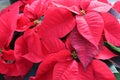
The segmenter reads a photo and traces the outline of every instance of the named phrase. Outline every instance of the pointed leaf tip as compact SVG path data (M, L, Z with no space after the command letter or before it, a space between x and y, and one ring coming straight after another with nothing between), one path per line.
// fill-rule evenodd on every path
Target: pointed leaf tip
M92 44L81 35L79 33L76 28L72 31L71 37L72 45L76 51L77 53L77 55L85 70L87 67L91 62L93 58L94 58L98 51L94 45Z

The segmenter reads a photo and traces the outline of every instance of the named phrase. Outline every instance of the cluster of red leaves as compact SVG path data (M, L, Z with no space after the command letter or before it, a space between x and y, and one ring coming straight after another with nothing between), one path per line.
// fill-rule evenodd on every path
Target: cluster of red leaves
M113 74L107 65L99 59L105 60L109 59L113 57L118 56L112 52L104 46L104 42L107 41L116 46L120 46L120 25L117 19L113 15L108 12L112 7L107 0L19 0L5 9L0 12L0 74L4 74L6 77L6 80L13 80L6 76L13 76L19 77L20 75L20 80L23 80L22 76L23 77L30 71L34 63L40 63L35 76L31 76L29 80L116 80ZM20 35L16 37L16 32ZM115 6L116 10L119 8Z

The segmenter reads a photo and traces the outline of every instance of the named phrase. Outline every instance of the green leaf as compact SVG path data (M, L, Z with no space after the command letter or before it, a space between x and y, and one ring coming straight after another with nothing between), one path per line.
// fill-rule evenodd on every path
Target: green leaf
M117 68L117 69L119 73L114 73L114 74L116 78L116 80L120 80L120 68Z
M10 0L10 2L11 4L17 1L18 0Z
M110 70L111 68L112 73L119 73L116 68L115 65L111 64L113 65L110 65Z
M113 63L108 60L105 61L105 62L109 67L113 74L114 73L119 73L117 69L116 68L116 67Z
M116 78L116 80L120 80L120 68L114 66L116 65L109 60L105 60L104 62L108 65L115 76Z
M114 74L116 78L116 80L120 80L120 73L116 73Z
M0 74L0 80L4 80L4 75Z

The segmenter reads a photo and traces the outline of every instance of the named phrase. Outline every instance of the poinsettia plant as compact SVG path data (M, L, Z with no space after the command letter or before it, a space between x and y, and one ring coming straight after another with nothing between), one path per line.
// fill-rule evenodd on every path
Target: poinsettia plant
M0 13L0 74L1 74L0 78L3 80L120 80L120 22L120 1L117 1L113 6L109 1L105 0L15 0L11 0L11 5L4 9Z

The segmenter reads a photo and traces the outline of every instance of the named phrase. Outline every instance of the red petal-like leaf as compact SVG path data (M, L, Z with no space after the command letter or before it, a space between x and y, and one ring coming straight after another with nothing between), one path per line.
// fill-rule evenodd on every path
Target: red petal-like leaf
M92 60L98 52L98 51L94 45L87 40L81 35L79 33L76 28L75 30L74 28L74 30L71 35L72 44L75 49L77 53L78 57L83 65L85 69L89 64L90 64Z
M21 32L28 30L27 29L33 25L34 25L34 21L33 23L29 21L31 20L30 19L24 15L22 13L20 16L19 14L19 19L17 21L17 26L16 31Z
M90 80L95 80L95 79L92 68L91 67L91 66L88 67L86 71L83 69L82 65L74 60L72 61L68 61L60 63L62 62L60 62L55 65L53 73L53 79L56 80L87 80L92 79Z
M39 33L40 35L46 37L44 36L49 37L55 37L60 38L65 36L66 35L74 28L75 24L75 20L71 13L67 10L62 8L51 8L47 10L43 21L40 26ZM53 15L54 13L54 17Z
M31 5L26 5L24 11L24 15L31 19L36 19L34 18L38 19L41 17L39 16L42 16L47 8L48 6L48 4L50 0L36 0L34 1L33 1Z
M74 48L72 47L71 36L69 35L66 40L65 43L67 49L72 52L73 50L74 52Z
M22 1L26 4L30 4L35 0L19 0Z
M95 80L116 80L115 76L114 75L109 68L105 63L100 61L101 60L93 60L92 64L91 65L93 69L95 75L93 76L97 79ZM108 75L109 75L109 76L108 77Z
M36 77L33 77L29 80L40 80L38 79L47 80L91 80L89 79L94 80L115 80L115 77L114 76L107 65L104 63L98 60L93 60L92 62L85 71L82 66L81 63L76 62L76 61L71 59L67 60L66 59L68 58L66 57L70 57L70 56L69 52L63 51L61 52L63 53L60 52L56 54L53 54L47 57L40 65L38 69ZM56 59L58 58L62 59L65 58L67 58L63 60L65 61L60 62L62 61ZM108 76L109 75L111 76Z
M30 71L33 65L33 63L23 58L20 59L15 61L17 62L15 64L18 71L17 73L19 73L21 77L22 76L23 77L24 76ZM13 72L11 71L15 68L13 67L14 68L10 71ZM13 74L13 76L14 76L14 75Z
M96 56L95 58L104 60L109 59L113 57L118 56L113 53L108 49L104 46L103 46L101 50Z
M0 73L3 74L10 76L19 76L20 74L17 69L15 64L5 64L1 59L0 62L0 66L1 70L0 68Z
M16 40L15 47L15 57L18 59L22 57L23 57L32 62L40 62L42 60L43 54L42 53L40 40L38 34L33 31L35 30L29 29L31 30L27 30L24 34L24 35L20 37Z
M68 10L73 12L74 13L79 14L79 9L80 11L79 6L80 1L78 0L68 0L70 1L66 0L53 0L52 4L53 2L53 6L54 5L58 7L60 7L68 9Z
M17 32L18 31L25 31L32 26L35 26L34 21L35 20L39 20L42 15L43 15L46 10L48 6L48 3L51 1L49 0L36 0L31 3L33 4L29 4L25 5L24 12L22 15L21 14L18 20Z
M102 17L97 13L95 12L90 12L85 15L83 16L76 16L77 24L77 28L80 34L90 42L97 47L98 47L98 45L100 41L102 35L104 24Z
M41 40L41 44L44 55L45 56L46 56L52 53L55 53L61 50L65 49L65 45L61 40L57 38L52 37L50 38L42 38Z
M63 51L59 51L58 53L51 54L45 58L45 59L40 65L38 68L35 80L40 80L38 79L47 80L53 80L51 76L52 76L52 71L54 67L54 66L58 61L63 62L67 60L67 59L71 59L71 53L70 52L66 50L61 50Z
M22 77L18 76L19 77L8 76L4 76L5 80L24 80Z
M80 75L79 70L79 65L78 67L79 64L75 61L74 60L72 61L60 62L55 65L53 72L53 80L80 80L79 76L77 75ZM82 71L81 70L81 72L82 72ZM87 75L88 75L88 74L87 73ZM84 80L84 79L83 78L83 80Z
M96 0L92 0L90 3L89 8L88 6L87 11L92 11L103 12L107 12L113 7L111 5L101 2L100 2Z
M4 60L15 60L14 51L12 50L7 50L9 51L3 50L2 51L2 55Z
M10 50L6 51L2 50L3 51L2 54L3 54L2 57L4 57L0 59L0 69L1 67L0 72L2 74L4 74L8 76L25 76L31 68L33 64L34 63L32 63L29 61L23 58L20 58L16 60L14 56L14 52Z
M86 71L84 70L81 64L76 62L77 61L72 60L74 61L70 61L62 62L60 64L60 62L55 65L53 72L53 80L91 80L89 79L94 80L99 80L102 78L103 79L101 80L110 80L105 78L103 78L102 77L100 78L98 79L98 75L99 77L102 75L96 74L94 74L94 67L93 69L91 65L89 65ZM109 75L104 75L105 77ZM95 61L93 61L92 64L95 64L93 62ZM105 71L109 72L107 71L109 68ZM101 72L104 73L104 71ZM114 80L112 77L112 79L110 79L112 80L113 79ZM110 73L112 74L111 71ZM100 73L99 71L98 73ZM97 77L95 76L97 75Z
M98 1L106 3L109 3L108 0L98 0Z
M7 44L7 46L8 46L12 38L13 33L17 25L16 24L18 18L19 10L19 6L21 5L14 5L16 6L12 7L13 8L9 10L8 8L8 11L3 14L0 15L0 47L6 46L4 45Z
M81 64L76 62L76 61L73 60L73 61L60 62L56 63L56 64L53 71L53 80L91 80L89 79L94 80L102 80L100 79L105 80L116 80L115 76L114 75L110 70L108 66L104 63L98 60L93 60L91 64L92 65L89 65L86 71L84 70ZM110 75L112 76L107 76ZM100 65L97 65L98 64Z
M120 1L118 1L114 3L113 8L115 8L120 14Z
M15 64L10 64L4 61L7 60L8 62L8 60L12 61L10 60L15 61L15 59L11 58L14 56L14 52L12 51L3 51L2 54L4 55L0 56L1 57L0 60L0 74L4 74L10 76L19 76L20 74L18 71L18 70ZM10 53L8 52L12 52L10 54L13 56L11 57L10 55L10 59L8 55ZM5 54L6 54L6 55L5 56ZM3 58L2 59L2 57L3 57Z
M87 10L88 7L91 1L92 0L81 0L80 2L80 6L83 10Z
M120 27L119 23L116 18L112 15L108 13L102 13L103 18L104 20L105 26L104 31L106 40L112 44L118 46L120 45L120 35L119 37L120 33Z

